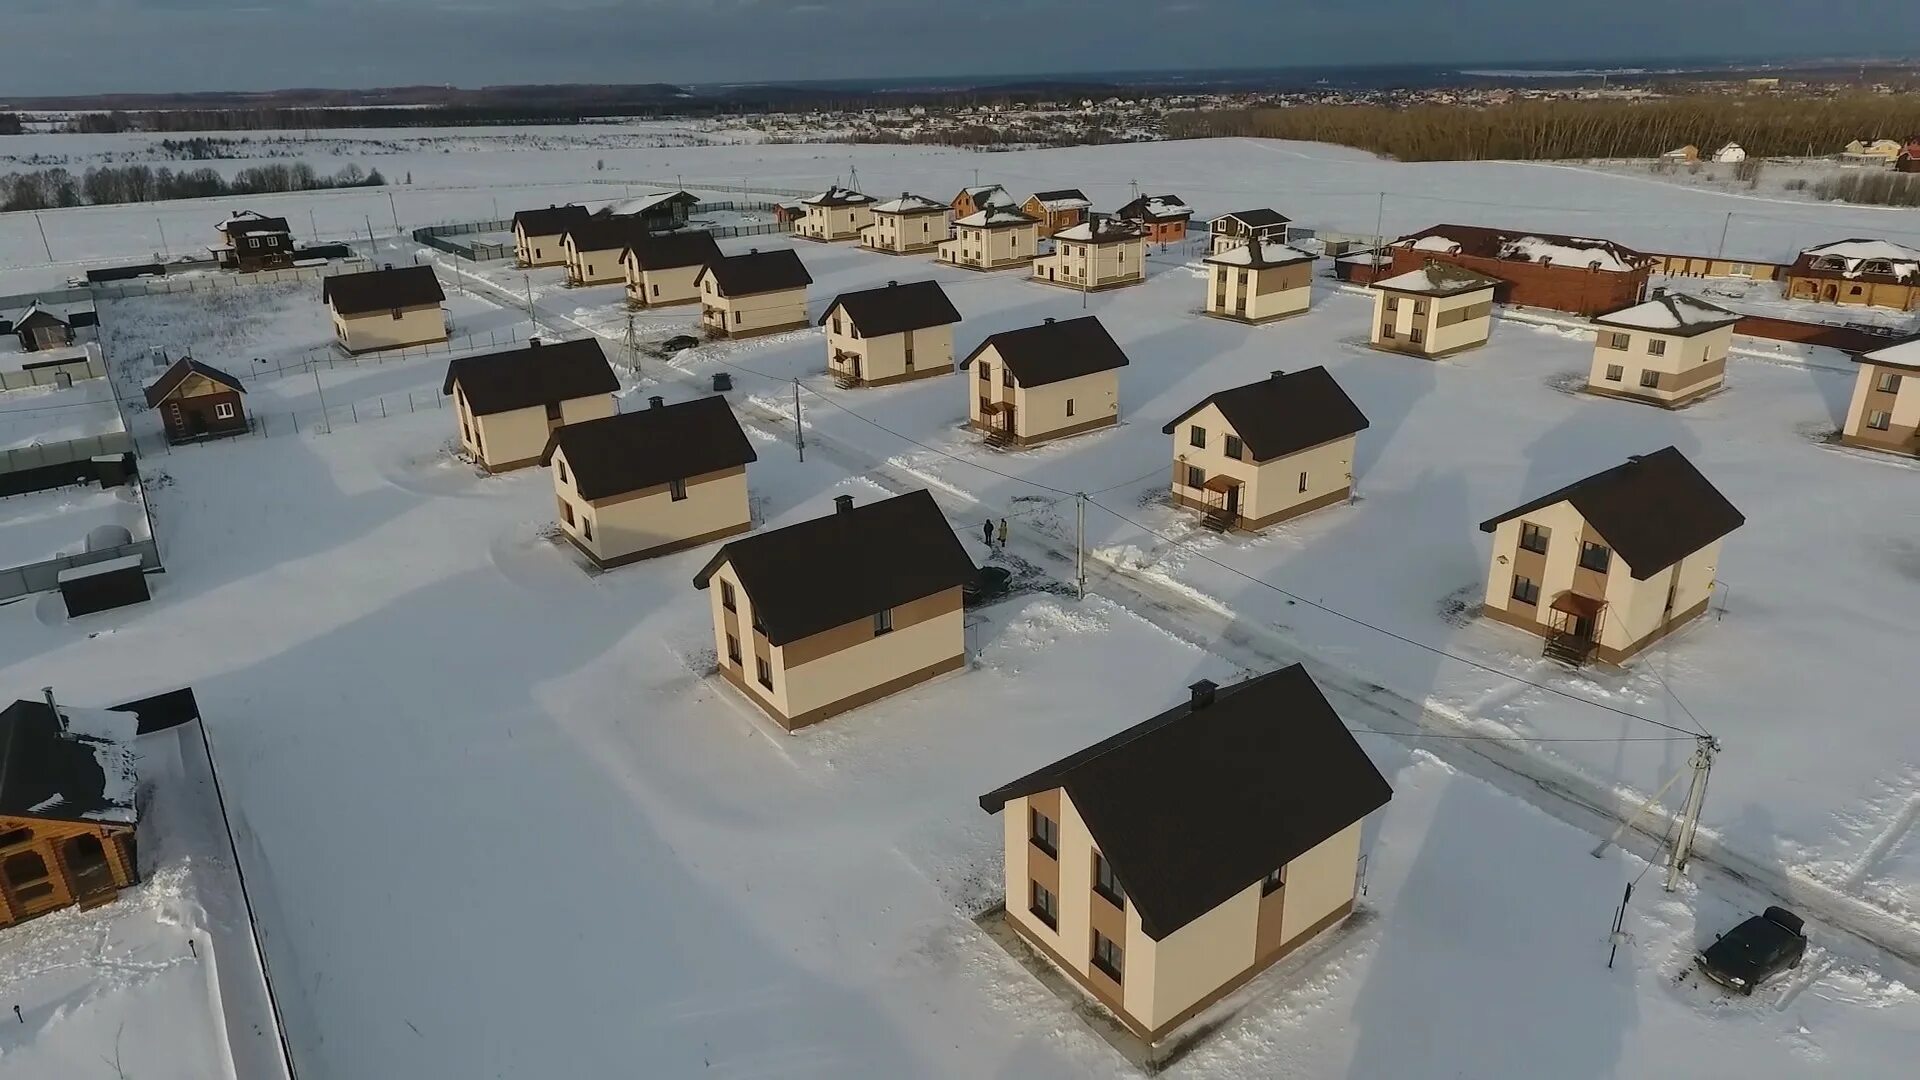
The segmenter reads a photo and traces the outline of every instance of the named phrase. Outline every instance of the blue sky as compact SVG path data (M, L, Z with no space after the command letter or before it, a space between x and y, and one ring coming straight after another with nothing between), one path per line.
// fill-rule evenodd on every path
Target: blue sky
M1780 0L102 0L100 0L5 0L9 60L0 70L0 95L448 83L465 86L544 82L716 82L967 74L1013 74L1169 67L1423 62L1588 60L1658 56L1852 55L1881 50L1920 50L1920 3L1915 0L1823 0L1812 7ZM938 41L932 54L904 45Z

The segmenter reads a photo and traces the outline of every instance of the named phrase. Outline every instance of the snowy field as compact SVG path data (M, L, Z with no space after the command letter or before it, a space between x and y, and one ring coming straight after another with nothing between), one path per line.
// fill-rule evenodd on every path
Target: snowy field
M135 541L149 537L146 516L134 487L103 488L71 486L0 498L0 569L36 563L62 555L83 553L89 531L103 525L118 525L127 528Z
M66 389L51 385L0 391L0 451L54 444L124 431L111 386L104 379L79 379Z
M627 321L620 286L565 289L562 272L461 264L460 321L524 320L528 289L542 333L600 333L622 368L625 407L691 396L724 370L761 456L750 472L759 527L826 513L834 496L931 487L971 545L984 518L1008 516L1028 591L972 619L970 668L789 738L716 680L698 550L592 576L551 536L552 488L539 470L487 478L450 459L451 414L412 410L288 438L242 438L145 459L168 570L153 603L72 626L38 618L32 602L0 607L0 674L20 697L49 682L85 686L103 702L192 684L220 749L302 1077L617 1075L1114 1075L1120 1060L972 925L997 880L999 826L973 803L978 793L1161 710L1191 682L1304 659L1354 726L1528 737L1527 759L1626 798L1653 791L1686 760L1697 723L1725 742L1706 809L1707 850L1807 911L1816 949L1802 971L1747 1002L1677 981L1693 948L1771 900L1702 861L1682 893L1642 880L1617 967L1604 967L1611 909L1653 845L1589 859L1599 822L1446 739L1362 735L1398 795L1374 826L1364 917L1294 980L1259 980L1253 1002L1171 1074L1527 1077L1553 1075L1892 1075L1919 1052L1920 754L1905 653L1920 620L1920 469L1823 445L1852 389L1845 361L1731 360L1728 390L1677 413L1568 393L1590 358L1590 333L1500 320L1490 346L1436 364L1366 350L1367 297L1319 279L1311 314L1257 330L1197 317L1203 279L1187 252L1155 252L1146 286L1091 296L834 246L801 245L816 316L837 291L937 277L962 313L958 351L1001 329L1096 313L1128 352L1119 428L1025 452L991 452L962 430L968 375L857 393L832 388L818 330L699 347L667 363L619 352ZM1077 184L1109 206L1140 184L1180 192L1203 215L1268 203L1306 223L1371 230L1379 190L1390 184L1388 232L1451 219L1710 245L1737 200L1575 171L1515 165L1394 165L1326 146L1229 141L987 155L856 148L863 187L944 195L981 173L1017 188ZM1568 672L1538 660L1538 641L1472 618L1488 553L1475 524L1548 489L1666 444L1683 449L1749 518L1727 544L1716 611L1623 672ZM1159 426L1212 390L1325 363L1373 421L1356 458L1358 499L1252 538L1214 536L1162 502L1171 449ZM190 294L102 304L103 337L116 370L156 346L235 369L314 346L309 300L262 290L229 312ZM845 174L843 147L721 147L605 153L610 169L808 187ZM249 409L345 407L438 389L445 363L429 358L259 379ZM1745 205L1737 222L1783 246L1886 232L1876 211ZM1075 491L1087 492L1093 595L1077 602L1069 590ZM692 311L636 314L643 341L687 331ZM1871 941L1822 922L1842 909L1879 918ZM790 447L796 377L809 438L804 465ZM1392 640L1313 603L1482 665ZM531 176L566 164L507 153ZM450 214L491 192L443 193Z

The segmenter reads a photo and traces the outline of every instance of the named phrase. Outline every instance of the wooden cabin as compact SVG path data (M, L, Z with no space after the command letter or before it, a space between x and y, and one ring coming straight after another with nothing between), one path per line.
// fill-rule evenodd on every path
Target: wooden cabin
M143 391L147 407L160 411L168 441L175 444L244 433L250 429L244 403L245 389L240 380L218 369L188 357L182 357Z
M1036 221L1040 237L1052 237L1061 231L1084 223L1093 209L1091 200L1079 189L1056 189L1034 192L1020 207L1022 212Z
M1273 209L1261 208L1230 213L1216 218L1209 222L1210 254L1217 255L1231 248L1245 245L1257 240L1282 244L1286 242L1287 227L1291 220Z
M18 700L0 712L0 926L11 926L65 907L94 908L113 901L120 891L140 883L135 839L140 815L134 747L139 718L132 712L71 708L50 699L45 701Z

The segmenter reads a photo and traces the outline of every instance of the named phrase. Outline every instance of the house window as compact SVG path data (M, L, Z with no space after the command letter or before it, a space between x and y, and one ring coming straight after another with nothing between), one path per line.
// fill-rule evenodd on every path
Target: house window
M1583 568L1605 574L1610 566L1610 549L1602 545L1583 540L1579 558L1579 565Z
M1116 982L1123 982L1123 949L1096 929L1093 933L1093 947L1092 964Z
M1647 351L1648 355L1657 356L1664 356L1666 349L1666 343L1664 339L1650 338L1647 344Z
M1902 377L1899 373L1885 372L1880 374L1876 387L1878 391L1886 393L1897 393L1902 381Z
M560 403L556 402L552 402L545 405L545 415L548 422L558 422L562 420L562 408Z
M1866 427L1876 430L1885 431L1890 428L1890 413L1882 410L1876 410L1868 413L1866 420Z
M564 499L558 501L563 522L568 525L573 525L575 522L575 515L572 505Z
M28 903L50 895L55 891L45 861L39 853L29 850L16 853L6 858L3 865L6 883L16 902Z
M1530 605L1537 605L1540 597L1540 590L1538 584L1531 579L1523 576L1514 576L1511 595L1514 600Z
M1207 444L1205 428L1195 425L1190 427L1189 437L1190 445L1197 448L1205 448Z
M1386 296L1384 303L1384 310L1388 313L1397 313L1399 304L1399 298L1395 296Z
M1551 530L1529 522L1523 522L1520 529L1519 546L1523 550L1543 555L1547 553Z
M1206 478L1204 470L1200 467L1189 465L1186 470L1185 486L1192 488L1199 489L1204 487Z
M1381 336L1383 340L1390 340L1396 338L1395 330L1392 324L1383 324L1381 331Z
M1415 300L1414 307L1414 315L1417 317L1424 317L1428 312L1428 301L1423 299Z
M1630 336L1625 333L1609 333L1603 336L1603 346L1609 349L1623 351L1629 348Z
M723 581L721 585L721 598L723 608L728 611L737 611L735 592L733 584Z
M583 538L589 540L593 540L593 528L591 519L583 515L580 520Z
M733 321L736 326L742 323L743 319L742 313L736 310L733 314Z
M1741 263L1730 263L1728 272L1730 276L1737 277L1752 277L1752 268L1751 264Z
M1643 370L1640 375L1639 380L1640 387L1645 388L1658 388L1660 381L1660 373L1652 370Z
M990 365L984 362L979 365L978 372L980 381L988 384L991 380L991 374Z
M671 501L684 501L687 497L687 491L685 479L674 479L669 481L668 485Z
M1270 871L1263 880L1262 887L1262 896L1269 895L1281 889L1285 883L1285 866Z
M1243 460L1243 444L1241 439L1236 435L1229 434L1224 437L1223 451L1228 458L1236 460Z
M1035 880L1031 883L1030 912L1050 929L1058 929L1058 910L1057 899L1052 892Z
M1094 891L1115 906L1124 909L1125 905L1125 892L1114 873L1110 864L1101 854L1096 852L1094 856Z
M873 617L873 632L875 636L883 635L891 632L894 628L892 609L886 609L876 613Z
M395 308L390 311L392 320L400 320L403 316L403 309Z
M1624 367L1621 365L1608 365L1605 370L1605 379L1608 381L1619 382L1623 380L1624 374Z
M1409 341L1413 344L1422 344L1424 340L1424 330L1420 328L1414 328L1409 331Z
M216 419L232 419L235 415L235 410L234 405L230 402L220 402L215 405L214 414Z
M742 656L739 641L733 634L726 634L727 660L737 666L742 662Z
M837 334L842 333L842 326L840 317L836 314L832 321L832 333Z
M0 832L0 849L6 848L29 842L33 839L33 832L31 828L20 827Z
M1058 827L1056 823L1036 809L1030 809L1030 842L1041 851L1051 857L1058 858Z
M765 658L756 657L756 673L757 681L764 687L769 690L773 689L772 671L769 660Z
M1016 384L1014 376L1010 368L1003 366L1001 374L1001 385L1006 388L1013 388Z
M555 464L557 475L560 482L564 483L568 483L568 472L564 458L555 457Z

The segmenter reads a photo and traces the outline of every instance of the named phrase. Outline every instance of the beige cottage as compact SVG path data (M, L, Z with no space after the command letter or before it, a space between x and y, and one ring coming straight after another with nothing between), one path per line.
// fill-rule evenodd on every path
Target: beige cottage
M1172 497L1176 504L1200 511L1209 529L1257 530L1345 500L1351 495L1357 437L1370 423L1324 366L1291 373L1276 371L1268 379L1212 394L1164 426L1162 432L1173 436Z
M957 267L980 271L993 271L1028 266L1036 257L1038 238L1037 221L1017 209L991 207L955 221L952 238L938 245L938 261Z
M923 490L857 507L850 496L837 496L834 514L726 543L694 579L697 588L710 590L719 674L788 731L800 728L966 666L962 591L978 572L929 493Z
M1038 258L1033 264L1032 279L1044 283L1084 291L1096 291L1137 285L1145 281L1145 236L1138 226L1117 217L1095 214L1081 224L1054 233L1054 251Z
M788 248L761 253L756 249L747 254L721 258L707 264L696 277L702 308L701 328L710 336L729 338L748 337L807 327L811 324L806 311L806 289L813 281L795 252Z
M947 204L902 192L899 198L875 204L871 210L871 223L860 232L860 243L864 249L886 254L905 255L934 251L949 238L951 209Z
M836 185L823 192L801 200L805 214L795 234L804 239L826 243L855 240L872 220L872 207L876 200L862 193Z
M955 370L952 326L962 318L937 282L927 281L903 285L892 281L885 287L837 295L819 320L827 332L828 370L843 388L884 385L946 374Z
M379 270L325 277L321 301L330 308L337 343L350 354L446 341L449 335L446 315L440 306L446 298L431 266L388 267Z
M1727 353L1740 315L1693 297L1656 288L1653 298L1628 308L1596 317L1596 347L1586 388L1592 393L1677 408L1724 386Z
M570 204L516 212L512 220L517 264L526 268L564 264L568 261L562 240L569 230L587 223L592 215L584 206Z
M442 391L453 400L463 450L489 472L501 472L541 463L553 431L563 426L614 415L617 407L613 396L620 382L608 364L596 337L546 344L535 338L527 347L516 350L456 358L449 364Z
M1896 140L1882 138L1880 139L1856 139L1849 142L1843 150L1843 156L1882 163L1891 163L1899 157L1904 148L1902 143Z
M1205 311L1210 316L1257 325L1301 314L1309 310L1314 256L1276 241L1256 238L1210 255L1203 261L1207 269L1207 291Z
M1920 338L1858 355L1856 362L1859 366L1856 384L1841 433L1841 441L1847 445L1920 457Z
M709 232L690 232L647 236L635 239L622 254L629 306L637 309L697 303L701 297L696 281L705 265L722 258L722 254Z
M668 406L658 396L650 398L648 409L563 426L552 434L543 457L553 479L560 530L594 565L604 569L697 546L748 531L751 520L746 466L758 458L724 398L715 395Z
M1437 358L1483 345L1490 337L1493 301L1498 280L1449 264L1434 262L1420 269L1372 283L1375 298L1370 344L1377 349Z
M1391 801L1391 789L1301 665L1294 665L1231 686L1195 682L1186 702L979 798L984 811L1003 816L1005 924L1141 1039L1156 1044L1211 1005L1345 918L1356 906L1365 818Z
M571 286L590 286L626 280L625 254L632 245L642 243L653 236L653 230L641 218L598 216L569 228L562 241L567 270L567 283Z
M1118 422L1118 370L1130 363L1126 355L1094 316L1059 322L1049 317L1040 325L988 336L959 366L977 371L968 384L969 425L985 433L992 445L1028 445L1110 426Z
M1667 447L1564 487L1480 524L1481 531L1493 534L1492 557L1483 611L1491 618L1547 639L1546 655L1575 665L1592 658L1619 664L1705 612L1714 590L1722 540L1746 520L1675 447Z

